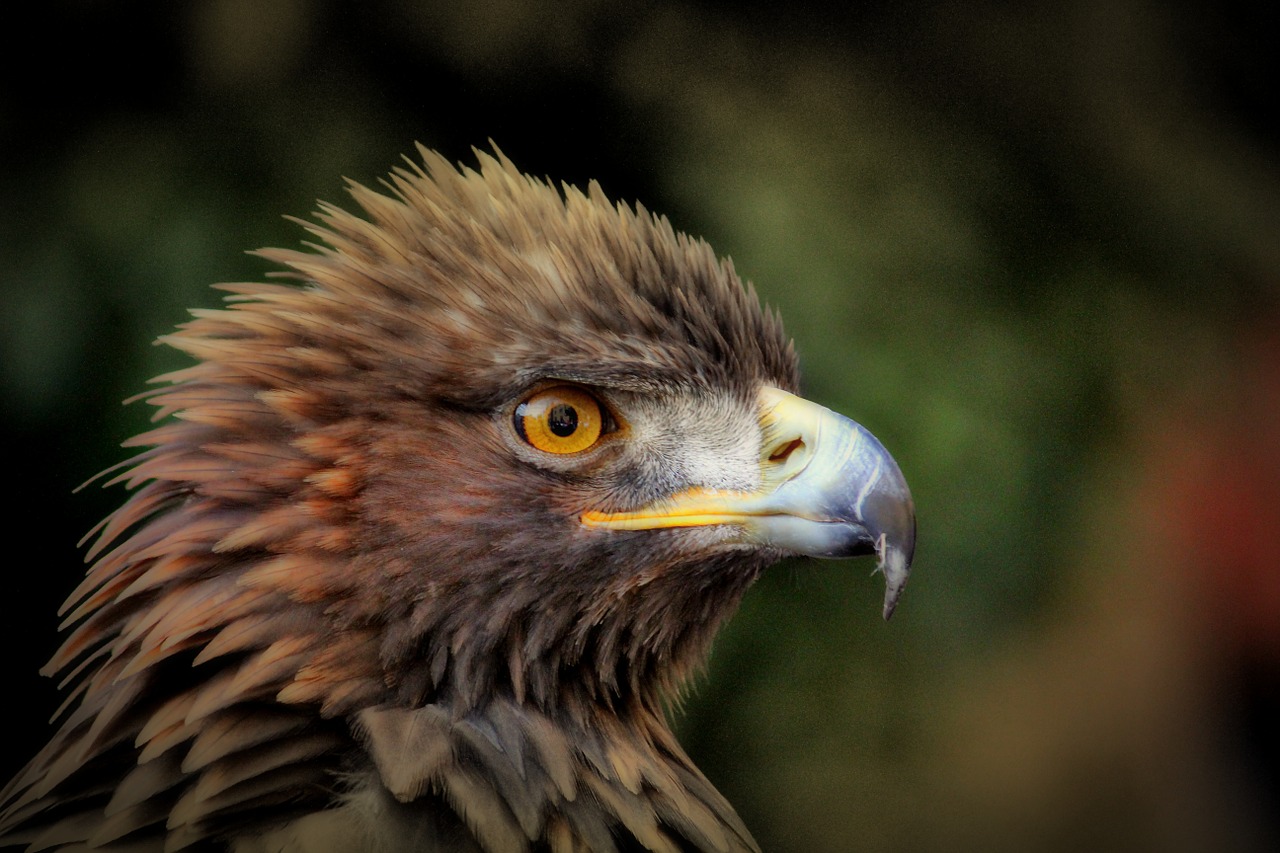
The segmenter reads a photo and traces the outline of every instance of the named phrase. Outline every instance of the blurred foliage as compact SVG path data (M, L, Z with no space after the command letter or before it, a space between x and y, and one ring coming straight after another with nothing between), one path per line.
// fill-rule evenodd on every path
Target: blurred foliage
M103 3L86 0L33 7L30 45L8 54L0 97L0 367L7 446L16 458L10 540L18 546L5 607L6 676L22 703L13 730L36 730L56 700L34 671L55 645L52 614L79 574L73 542L121 496L71 488L121 455L114 445L143 426L144 410L115 404L182 359L146 345L194 307L216 304L209 283L266 275L246 248L299 243L301 229L281 218L342 197L342 176L373 183L419 141L461 161L492 139L526 171L578 184L598 178L612 197L640 201L724 252L785 317L802 354L809 395L856 417L893 449L915 491L921 536L915 575L892 625L878 623L879 586L866 563L779 566L749 596L679 715L684 742L769 850L1272 849L1280 841L1276 726L1280 709L1280 434L1280 196L1274 134L1275 11L1236 4L1182 3L865 3L838 13L817 4L714 3L487 0L465 4L316 0ZM6 744L4 766L17 767L35 737Z

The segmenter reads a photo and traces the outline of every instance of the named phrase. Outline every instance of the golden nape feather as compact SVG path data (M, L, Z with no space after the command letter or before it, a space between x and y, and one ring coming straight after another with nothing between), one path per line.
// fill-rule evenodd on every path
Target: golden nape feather
M457 169L423 148L422 163L393 171L386 195L352 184L363 217L323 205L309 251L261 251L282 269L273 282L225 285L226 308L202 311L163 341L195 359L144 395L160 425L126 443L142 450L108 481L131 489L127 501L94 532L87 576L64 606L66 640L44 672L61 679L67 697L50 741L1 794L0 842L46 850L187 850L754 851L749 830L671 736L663 710L704 659L712 637L760 571L785 556L877 556L887 582L886 617L899 599L915 545L914 507L901 470L879 442L857 423L797 396L797 358L777 319L706 244L676 233L665 219L607 201L596 184L585 193L524 177L505 157L479 154L479 170Z

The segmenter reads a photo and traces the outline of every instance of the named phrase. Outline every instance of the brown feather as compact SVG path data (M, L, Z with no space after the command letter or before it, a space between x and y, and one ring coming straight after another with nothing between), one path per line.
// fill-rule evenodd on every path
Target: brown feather
M505 433L516 400L547 382L575 382L673 423L714 423L718 412L748 411L762 382L794 391L797 360L778 320L711 250L643 209L611 204L598 186L557 189L519 173L503 156L479 155L480 170L457 169L423 148L421 162L394 170L385 193L350 185L363 218L326 204L306 228L316 242L309 251L263 249L285 281L225 284L226 308L201 311L161 341L197 359L139 396L164 422L125 443L142 452L104 476L134 492L91 536L86 577L64 606L69 635L44 671L64 674L68 710L51 741L0 795L0 844L34 839L37 849L235 849L336 847L365 832L395 831L396 842L481 851L754 850L754 842L731 808L679 749L664 720L664 706L699 665L715 630L771 556L702 552L691 539L592 536L576 520L585 509L633 506L680 485L679 472L621 442L578 467L530 465Z

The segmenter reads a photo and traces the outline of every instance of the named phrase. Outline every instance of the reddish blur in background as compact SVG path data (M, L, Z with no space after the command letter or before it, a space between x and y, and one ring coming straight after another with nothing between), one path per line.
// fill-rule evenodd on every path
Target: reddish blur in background
M9 734L0 753L5 778L38 748L59 697L36 670L57 645L55 609L83 571L75 540L123 498L120 489L71 489L125 454L117 445L144 426L147 407L118 405L182 357L148 344L195 308L217 305L212 282L261 278L269 267L243 250L304 239L283 214L306 215L320 198L345 203L342 176L374 183L419 141L464 162L492 140L525 171L579 184L597 178L613 198L642 202L726 253L786 319L804 360L807 394L860 420L893 450L915 491L921 536L913 580L892 623L879 622L880 582L867 562L783 565L765 576L719 642L707 671L676 713L684 742L769 851L1280 850L1280 181L1276 153L1277 11L1263 4L1073 0L1056 4L869 2L835 13L824 3L638 2L238 0L113 3L30 3L0 62L0 398L10 489L2 634Z

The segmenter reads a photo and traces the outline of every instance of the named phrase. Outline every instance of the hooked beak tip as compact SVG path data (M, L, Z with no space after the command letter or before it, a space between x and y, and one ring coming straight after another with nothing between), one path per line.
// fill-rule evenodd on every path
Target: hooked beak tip
M904 477L894 460L876 439L860 427L851 424L866 437L862 444L864 464L875 472L868 477L856 500L853 513L878 559L877 570L884 574L886 585L883 614L886 621L892 616L909 576L915 550L916 526L914 503Z
M911 553L887 543L883 534L876 550L879 556L878 571L882 572L885 578L886 586L883 609L883 617L887 622L893 614L910 573Z

